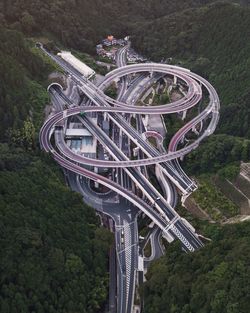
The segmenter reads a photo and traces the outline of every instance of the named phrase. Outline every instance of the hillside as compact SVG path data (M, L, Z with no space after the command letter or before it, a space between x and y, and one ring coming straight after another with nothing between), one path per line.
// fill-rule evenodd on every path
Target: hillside
M141 25L138 29L135 38L136 46L153 59L159 59L173 57L175 61L180 62L193 70L209 79L214 85L218 91L223 105L227 105L232 102L236 101L249 91L250 73L247 69L250 67L250 45L249 41L250 33L250 8L243 7L233 4L227 4L219 3L196 9L189 9L148 22L147 26ZM145 36L140 36L143 31Z
M188 255L181 253L179 247L168 247L168 253L151 267L147 275L148 281L145 285L142 291L145 299L145 313L187 313L191 312L196 313L248 313L250 300L248 289L250 284L249 258L250 252L249 248L250 232L249 223L244 223L240 225L226 226L220 229L210 226L207 230L207 235L213 239L213 243L207 243L206 247L195 253Z
M108 286L108 254L112 239L111 234L100 226L94 210L82 203L82 198L67 188L61 171L48 157L41 154L38 139L38 132L44 117L44 108L48 101L46 89L48 73L55 68L39 55L34 47L34 43L27 40L21 33L0 27L0 70L1 74L0 95L0 238L1 245L0 254L0 313L6 313L49 312L53 313L74 312L98 312L106 302Z
M0 254L1 281L0 288L0 312L4 313L11 312L25 313L30 312L48 313L79 312L96 312L103 304L106 299L108 279L107 272L107 254L111 239L110 234L105 230L99 227L94 211L90 208L83 204L80 196L72 192L65 186L62 174L54 164L42 155L33 155L20 148L8 148L7 145L0 144L0 193L1 197L0 204L1 245Z
M38 131L44 117L43 110L48 101L46 89L48 74L56 68L33 49L36 38L44 37L60 47L73 48L81 52L94 53L95 45L100 39L110 33L119 36L132 35L132 41L136 49L154 60L173 58L173 63L179 63L206 77L217 89L222 103L220 123L216 135L210 138L185 160L185 169L192 175L219 175L227 177L236 175L241 161L249 162L250 87L250 16L249 1L235 1L183 0L179 1L165 0L88 1L64 0L53 1L0 0L0 71L1 75L0 96L0 237L1 244L0 261L1 274L0 295L0 313L55 312L98 312L103 305L107 295L107 253L112 239L104 229L100 229L93 210L82 203L82 199L67 188L61 172L55 164L40 152L38 140ZM188 255L181 253L179 247L170 247L166 256L152 266L147 276L149 280L144 289L146 313L168 312L175 313L248 313L250 300L246 291L250 284L248 260L250 256L249 245L249 223L224 227L203 225L199 220L196 226L214 241L196 254Z
M249 107L248 103L250 76L248 69L250 64L250 45L249 41L250 33L250 6L241 6L237 4L223 3L212 3L218 1L179 1L175 4L171 1L148 1L141 6L141 0L133 1L133 5L128 1L119 2L112 0L104 3L96 0L90 3L82 0L80 4L74 0L66 11L68 1L48 2L34 1L31 7L29 1L22 1L22 7L19 1L15 0L7 2L0 2L2 24L9 28L21 31L28 37L48 36L58 44L75 48L84 52L94 53L95 44L110 32L117 36L131 34L133 43L137 50L147 55L153 60L159 60L173 57L173 63L178 62L209 79L217 89L222 102L221 121L217 132L249 138ZM23 90L29 89L23 87L25 81L21 77L12 84ZM23 43L12 34L8 44L16 42L23 47ZM44 73L45 69L39 71L35 70L37 60L34 59L32 66L33 74ZM13 63L9 54L3 66L8 66L8 62ZM14 50L6 48L2 53ZM250 1L239 1L247 5ZM20 58L25 59L25 55L16 56ZM8 115L4 119L12 119ZM24 106L23 111L29 109ZM2 68L3 73L6 69Z
M28 42L21 33L0 27L0 39L1 43L0 48L0 72L2 73L1 77L0 94L0 140L6 140L8 128L20 129L27 118L31 114L34 118L34 123L38 123L39 115L41 120L44 103L47 103L47 96L42 84L46 77L46 75L52 68L47 64L31 50L31 43Z
M149 21L155 22L155 19L171 15L189 8L198 8L217 1L213 0L183 0L174 2L170 0L163 1L159 0L149 0L145 1L139 0L128 0L124 1L110 0L106 1L94 0L90 2L86 0L82 1L71 0L45 1L38 0L32 1L32 6L28 0L17 0L3 1L0 1L0 12L2 12L0 18L2 25L7 25L11 28L24 32L27 36L36 35L45 35L66 46L70 46L86 52L94 52L94 46L98 40L109 33L112 33L117 36L128 34L134 34L139 22L145 24Z

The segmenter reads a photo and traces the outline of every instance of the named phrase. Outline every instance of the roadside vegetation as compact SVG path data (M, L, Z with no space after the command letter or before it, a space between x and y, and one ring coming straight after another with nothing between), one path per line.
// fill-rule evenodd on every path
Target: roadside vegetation
M41 154L38 144L38 131L43 119L43 109L48 101L45 87L48 74L57 69L33 47L29 38L45 37L55 45L79 51L79 56L90 65L94 66L85 53L95 54L95 46L102 38L111 33L117 37L132 35L132 41L137 51L156 61L172 58L172 63L186 66L209 80L218 91L221 102L221 119L215 135L211 136L195 151L186 157L184 167L192 175L206 175L198 195L200 203L210 209L207 198L211 199L224 215L233 213L236 207L213 189L210 175L218 175L224 179L233 179L238 172L240 161L250 161L249 99L250 73L250 14L249 1L188 1L156 0L98 1L45 1L11 0L0 2L0 70L1 74L0 95L0 235L1 244L0 255L0 313L52 312L97 312L101 310L107 295L107 259L110 236L104 229L100 228L93 210L82 203L82 198L67 189L61 172L50 158ZM249 263L250 252L249 248L250 232L249 222L229 226L210 225L190 217L193 225L212 241L197 253L185 255L178 244L167 246L167 255L151 266L147 276L148 281L142 291L145 301L145 313L248 313L250 304L249 291L250 282ZM167 125L169 129L168 140L183 123L170 117Z
M200 145L200 147L194 151L185 158L185 167L189 173L195 175L205 173L219 173L225 177L232 178L236 176L239 170L240 161L246 161L250 160L250 141L247 139L221 134L210 136L209 138Z
M113 83L105 90L105 94L111 98L114 99L118 98L117 97L117 91L118 91L117 87L115 83Z
M101 308L107 297L108 277L107 271L108 265L107 253L112 240L111 234L100 226L93 210L84 204L80 195L72 192L66 187L61 170L46 156L36 153L28 152L21 148L11 148L4 144L0 144L0 192L1 196L0 207L1 240L0 259L1 274L0 295L0 312L54 312L95 312Z
M168 246L166 255L155 262L150 268L147 274L147 281L141 290L145 303L145 312L150 313L160 313L164 312L169 313L187 313L191 312L200 313L247 313L249 309L250 298L248 290L250 283L249 257L250 253L249 243L250 237L250 227L248 221L241 224L220 227L211 225L206 228L205 235L213 240L210 243L206 241L206 246L202 249L196 252L187 255L182 252L178 243Z
M38 133L44 119L44 109L49 100L46 89L48 74L56 69L45 58L40 56L36 48L32 47L22 34L13 30L0 28L0 70L1 74L0 95L0 239L1 243L0 256L0 309L0 313L31 312L43 313L84 312L96 312L103 308L107 298L108 290L108 253L112 240L111 234L101 227L93 209L84 204L81 197L65 186L65 182L62 172L50 158L41 152L38 141Z
M154 95L156 96L154 96L152 104L155 105L163 105L169 103L170 99L169 100L169 96L167 92L165 92L160 94L158 93Z
M222 222L229 218L238 214L239 210L237 206L223 194L215 184L212 178L206 175L198 176L198 189L194 192L192 196L199 205L202 210L206 211L213 221Z

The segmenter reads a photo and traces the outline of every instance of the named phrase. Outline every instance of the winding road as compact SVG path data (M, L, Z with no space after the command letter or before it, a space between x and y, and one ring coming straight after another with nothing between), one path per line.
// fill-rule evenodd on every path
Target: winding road
M220 103L216 91L208 81L196 74L186 69L176 66L164 64L148 63L129 65L124 65L127 47L122 48L117 61L118 68L108 73L103 81L98 85L93 84L68 64L46 50L42 45L38 44L39 48L62 67L74 83L89 100L83 105L74 104L63 92L62 87L58 84L51 84L48 89L56 104L56 110L44 123L40 131L39 138L42 149L51 154L57 163L71 172L89 179L108 188L129 201L151 219L161 230L164 237L170 242L175 239L179 240L184 251L192 252L202 247L202 242L192 226L174 210L177 195L169 185L170 180L185 197L197 188L196 184L183 172L178 160L197 148L204 139L215 131L219 118ZM146 133L141 119L141 115L166 114L172 114L186 112L199 104L205 95L210 100L204 109L177 132L172 138L168 147L168 151L160 151L152 146L146 139ZM179 100L164 105L154 106L135 106L128 100L132 89L130 83L133 76L138 75L132 86L143 80L144 84L138 93L134 95L134 99L139 99L142 93L154 83L156 74L164 75L181 82L187 89L185 96ZM65 141L65 120L76 116L107 151L113 160L104 160L88 158L73 152L67 145ZM105 113L124 137L124 143L132 142L141 152L138 159L132 160L123 151L123 140L120 147L96 124L89 117L94 113ZM143 195L143 198L128 188L121 182L122 178L115 181L95 172L90 168L122 168L124 172ZM166 198L148 180L146 166L156 164L159 171L159 179L166 192ZM185 136L201 123L203 127L197 138L184 147L180 147ZM120 86L117 98L113 99L106 95L105 91L114 81L119 82ZM130 115L136 116L140 130L133 127L130 122Z

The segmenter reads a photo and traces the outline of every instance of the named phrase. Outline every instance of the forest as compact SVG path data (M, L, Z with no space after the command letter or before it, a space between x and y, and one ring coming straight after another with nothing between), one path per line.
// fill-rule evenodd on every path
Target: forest
M250 294L249 296L250 274L249 260L250 250L249 246L250 234L249 222L244 224L219 227L210 225L206 230L206 235L213 241L210 243L206 242L206 247L194 253L185 256L181 251L178 245L168 247L168 253L162 258L154 263L147 274L147 281L141 291L145 300L145 313L245 313L249 312Z
M249 91L250 73L246 70L250 64L250 45L249 41L250 31L250 7L245 8L235 4L223 3L216 3L197 9L189 9L151 21L137 28L136 44L145 54L150 55L153 59L174 58L173 62L177 62L183 66L187 67L208 79L216 88L224 105L227 105L241 97ZM144 31L144 36L139 35Z
M113 240L111 233L105 229L100 227L100 222L96 216L94 210L83 203L81 196L69 190L65 183L63 175L61 171L48 156L43 154L40 150L38 139L38 132L44 118L44 109L49 100L46 91L48 74L55 69L47 60L40 56L34 46L34 42L26 38L24 34L16 30L5 27L0 27L0 71L1 75L0 94L0 251L0 313L21 313L34 312L38 313L91 312L97 312L104 307L108 293L108 260L109 250Z
M249 1L237 1L243 5L230 1L180 1L174 3L170 1L152 1L143 2L143 7L140 0L119 2L112 0L103 2L96 0L89 5L89 1L33 1L31 6L29 1L10 0L12 1L0 1L0 18L3 26L0 30L0 40L5 44L0 46L0 58L5 60L1 65L1 72L5 73L0 95L1 137L9 124L18 128L30 109L29 104L23 100L29 98L29 103L36 100L32 99L36 87L29 80L30 75L37 76L35 82L51 68L51 64L44 64L36 54L30 52L30 42L25 41L23 36L31 38L48 37L59 46L73 48L83 52L95 53L95 44L110 32L119 37L130 33L134 45L137 50L153 60L165 60L173 57L173 62L189 68L208 79L216 88L220 96L222 106L221 113L221 120L217 132L235 136L249 138L249 129L250 115L248 102L249 96L250 72L246 70L250 65L250 12ZM29 56L30 63L24 65L24 60ZM8 86L13 86L9 92ZM21 95L17 90L22 90Z
M108 264L107 253L112 240L111 234L106 230L101 228L93 210L82 203L81 196L70 191L65 185L63 175L54 163L45 155L38 153L28 153L25 149L10 147L6 144L0 144L0 235L1 248L0 255L1 283L0 288L0 312L6 313L49 312L53 313L64 312L97 312L106 300L108 283L107 268Z
M52 70L52 67L44 62L39 56L32 52L31 47L31 43L27 41L21 33L14 30L11 30L0 27L0 39L1 43L0 48L0 70L1 74L0 95L0 140L5 141L7 140L10 128L16 130L22 128L25 120L29 117L33 117L32 122L39 126L39 118L41 123L43 117L42 114L44 107L48 100L43 83L47 78L48 73Z
M242 161L246 162L250 160L250 140L238 137L231 136L222 134L218 134L210 137L197 149L190 154L186 157L185 162L184 168L192 175L198 175L204 173L215 173L220 170L226 166L239 164L241 160Z
M44 109L49 100L46 91L48 74L56 68L33 47L36 39L45 38L59 46L94 55L96 42L111 33L118 37L130 34L135 49L155 61L173 58L172 62L189 68L208 79L218 91L221 101L221 118L216 134L210 138L185 160L185 167L191 175L198 174L224 172L231 174L237 170L240 161L250 161L250 134L249 130L250 116L249 96L250 92L250 15L249 0L237 1L187 0L176 1L147 0L106 1L50 0L0 0L0 171L0 313L84 312L97 313L102 309L107 297L108 277L107 273L108 253L113 237L100 226L92 208L86 207L80 196L70 191L66 185L62 173L52 160L40 151L38 140L38 132L44 117ZM147 275L148 281L141 291L145 297L145 313L248 313L250 300L247 288L250 284L249 265L249 223L223 227L216 225L204 226L201 232L213 240L195 254L186 255L181 252L178 243L169 247L167 255L152 266Z

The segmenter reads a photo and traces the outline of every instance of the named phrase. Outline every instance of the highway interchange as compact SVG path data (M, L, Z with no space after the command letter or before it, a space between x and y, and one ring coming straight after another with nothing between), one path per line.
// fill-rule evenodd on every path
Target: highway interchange
M186 69L176 66L159 63L147 63L126 65L126 54L130 44L118 50L116 62L118 67L107 74L101 83L96 84L85 78L71 66L61 59L47 51L42 45L38 44L39 48L63 68L71 84L72 94L68 95L64 92L61 86L57 84L50 85L48 89L55 109L45 122L40 131L40 141L41 147L52 155L55 160L68 174L68 179L72 189L82 193L86 202L113 220L116 243L116 257L112 264L117 264L117 271L113 274L112 283L109 312L131 313L133 309L139 256L139 243L137 221L138 215L142 212L152 220L155 226L150 239L153 247L153 254L161 253L159 238L161 234L170 242L175 239L180 240L183 251L192 252L202 247L202 242L192 226L175 211L175 206L177 202L177 189L184 198L198 187L183 171L178 160L198 147L202 140L213 133L218 122L220 105L218 95L210 83L198 75ZM171 139L167 151L163 147L159 150L151 145L147 140L147 131L142 120L142 116L156 114L179 114L198 106L205 95L208 99L206 106L193 118L184 125ZM109 159L93 159L76 153L69 148L65 140L65 131L67 120L76 117L97 139L100 144L109 155ZM183 98L165 105L153 106L134 106L142 94L160 78L166 76L170 77L184 86L187 90ZM101 122L105 114L112 128L112 136L108 135L98 124L94 123L92 118L93 114L97 115ZM148 165L155 165L155 171L163 191L163 195L153 186L149 179ZM102 195L95 194L90 185L90 180L108 188L109 192ZM115 81L118 86L117 99L112 99L106 95L105 90ZM189 132L199 133L197 137L184 146L181 144ZM100 173L96 173L92 168L109 169L112 173L111 177L106 177ZM76 89L81 91L85 100L78 103L72 95ZM130 146L132 142L139 151L137 159L132 159ZM136 129L131 124L131 117L136 116Z

